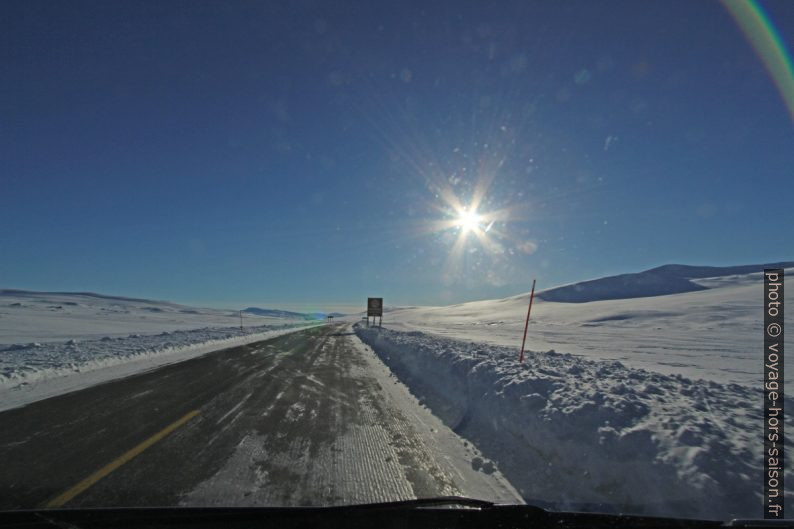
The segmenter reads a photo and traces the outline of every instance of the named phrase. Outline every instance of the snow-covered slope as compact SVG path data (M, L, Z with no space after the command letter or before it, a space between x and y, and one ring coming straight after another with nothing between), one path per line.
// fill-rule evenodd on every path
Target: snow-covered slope
M154 334L166 331L184 330L208 327L240 327L239 311L191 307L167 302L109 296L90 293L55 293L14 290L0 290L0 344L23 344L33 342L41 342L94 339L98 338L126 336L130 334ZM272 325L302 321L302 318L268 317L244 313L242 322L245 327Z
M631 274L548 290L568 302L548 301L555 295L536 297L527 339L527 362L517 362L529 295L440 307L398 308L385 314L382 329L356 325L356 331L422 402L459 434L473 441L486 457L494 460L529 503L576 510L610 510L661 515L716 518L761 516L761 451L759 434L762 423L763 276L758 267L723 269L671 266L658 268L652 273ZM659 282L666 276L677 277L685 291L661 296ZM786 285L791 293L794 269L788 268ZM789 365L786 385L790 395L794 387ZM575 293L598 300L572 302ZM785 505L794 509L794 494L788 493ZM788 429L794 427L790 413L786 419ZM786 397L787 407L794 406L791 396ZM791 326L791 310L785 322Z
M721 383L758 384L763 368L761 361L763 280L762 273L747 273L692 280L704 290L659 296L574 303L551 302L535 298L527 339L527 348L533 350L555 350L596 359L616 360L635 368L642 368L665 374L679 374L693 379L703 378ZM516 348L520 348L529 295L523 294L511 298L473 302L445 307L416 307L394 310L385 315L383 325L393 330L418 331L464 340ZM787 269L786 287L792 293L794 269ZM794 311L786 312L786 322L791 328ZM794 391L794 377L788 376L787 388Z
M671 264L636 273L630 273L596 279L548 289L538 293L538 298L547 301L577 303L615 299L623 299L656 296L703 290L706 288L695 280L709 277L743 275L762 272L764 268L794 268L794 262L779 262L777 263L723 267L695 266Z

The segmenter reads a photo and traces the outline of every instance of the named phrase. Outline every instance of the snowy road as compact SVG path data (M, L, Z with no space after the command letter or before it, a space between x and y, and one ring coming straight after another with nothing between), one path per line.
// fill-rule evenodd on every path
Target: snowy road
M442 495L465 495L506 502L521 502L517 493L494 466L471 465L482 456L417 402L368 348L362 345L346 325L316 328L208 355L0 413L0 508L30 508L42 505L76 507L166 505L330 505L393 500Z

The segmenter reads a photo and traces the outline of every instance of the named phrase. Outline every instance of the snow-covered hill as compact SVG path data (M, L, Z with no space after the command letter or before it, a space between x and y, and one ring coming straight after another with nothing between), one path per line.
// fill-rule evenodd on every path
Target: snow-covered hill
M703 290L665 295L574 303L553 302L535 297L527 339L527 348L531 350L554 350L595 359L617 360L628 366L646 369L665 374L677 374L696 379L703 378L717 382L757 385L761 375L763 277L761 272L730 274L733 270L712 269L718 276L691 280ZM520 347L529 297L528 293L504 299L480 301L442 307L416 307L394 310L385 315L383 325L393 330L418 331L463 340L516 348ZM794 269L787 269L786 287L792 293ZM786 312L786 323L791 327L794 311ZM794 391L794 377L788 376L787 387Z
M0 291L0 344L23 344L31 342L46 342L126 336L130 334L155 334L166 331L186 330L210 327L240 327L240 316L238 311L194 307L159 301L111 296L89 293L63 293L37 292L5 289ZM304 321L302 317L288 313L265 316L243 313L244 328Z
M705 278L742 275L761 272L766 268L794 268L794 262L779 262L777 263L723 267L695 266L671 264L636 273L630 273L590 280L548 289L538 293L538 299L556 302L582 303L594 301L647 297L705 290L706 288L695 280Z
M761 516L762 409L763 273L746 268L701 270L660 268L692 283L698 290L660 296L658 289L645 290L651 296L572 303L535 299L529 331L526 363L517 362L529 295L448 306L400 308L385 314L382 328L355 324L356 332L428 408L458 434L473 442L487 459L492 459L529 503L556 508L709 518L749 518ZM578 291L615 297L638 293L614 278L593 281ZM786 508L794 508L794 493L786 494ZM577 292L576 284L556 292ZM786 396L786 407L794 406L793 398ZM794 464L786 462L786 472L794 471ZM785 427L794 428L790 413Z

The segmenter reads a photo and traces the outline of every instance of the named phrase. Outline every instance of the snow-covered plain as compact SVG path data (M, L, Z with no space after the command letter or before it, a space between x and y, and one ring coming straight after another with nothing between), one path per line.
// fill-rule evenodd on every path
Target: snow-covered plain
M262 340L302 328L313 323L303 320L260 316L243 314L244 331L240 330L239 312L191 307L165 302L105 296L94 294L44 293L13 290L0 290L0 411L52 396L190 358L212 351Z
M71 339L82 341L107 337L125 337L131 334L147 334L204 328L240 328L239 311L192 307L168 302L109 296L86 293L54 293L13 290L0 290L0 345L23 344L34 342L64 342ZM254 327L304 321L277 317L266 317L243 313L243 327Z
M659 296L574 303L549 302L535 297L527 338L527 350L555 350L594 359L615 360L632 367L646 369L665 374L678 374L691 378L758 386L763 370L761 359L763 330L763 278L761 272L692 280L708 290ZM506 347L520 347L529 297L529 293L504 299L472 302L445 307L416 307L391 310L384 315L384 325L392 330L413 331ZM794 269L787 269L785 285L792 293ZM794 311L790 310L785 315L787 327L792 328ZM794 390L794 377L788 377L785 384L790 393Z

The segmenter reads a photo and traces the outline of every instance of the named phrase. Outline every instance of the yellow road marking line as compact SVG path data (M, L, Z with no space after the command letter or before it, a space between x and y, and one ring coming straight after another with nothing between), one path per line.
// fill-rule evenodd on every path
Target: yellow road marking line
M56 508L62 506L129 461L151 446L164 438L199 414L199 410L193 410L181 418L125 453L116 459L79 482L67 490L44 504L44 508Z

